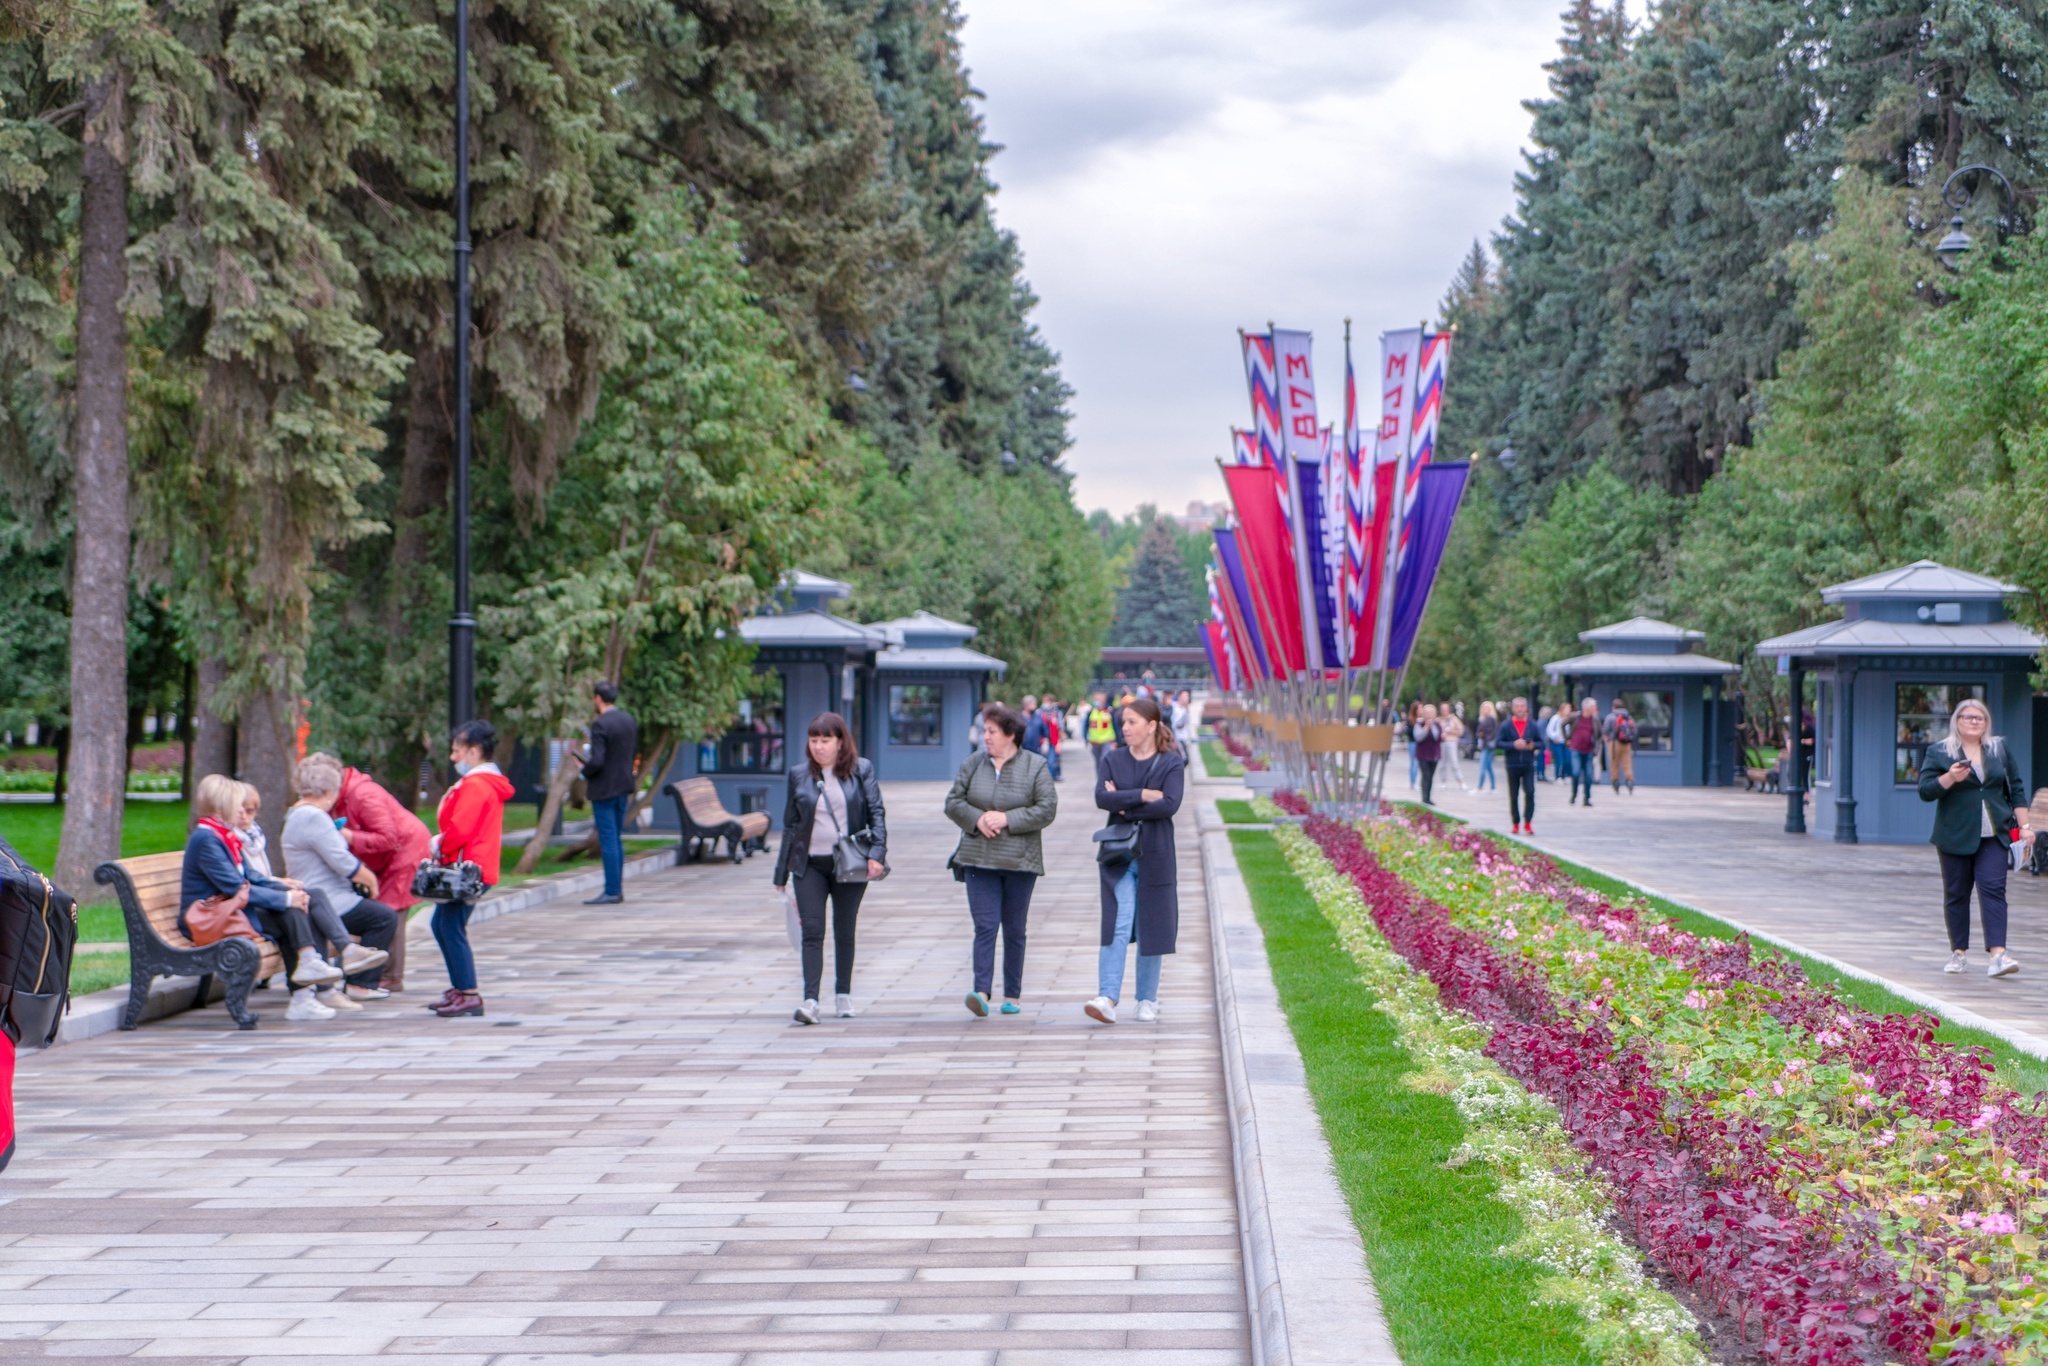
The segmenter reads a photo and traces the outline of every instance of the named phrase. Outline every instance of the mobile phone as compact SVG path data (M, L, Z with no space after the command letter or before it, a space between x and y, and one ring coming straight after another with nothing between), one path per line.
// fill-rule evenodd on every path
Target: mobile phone
M344 828L348 825L348 818L344 816L332 818L337 831Z

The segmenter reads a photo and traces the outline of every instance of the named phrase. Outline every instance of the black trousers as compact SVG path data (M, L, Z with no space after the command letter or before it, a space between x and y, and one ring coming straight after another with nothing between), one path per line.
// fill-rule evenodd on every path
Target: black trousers
M1439 759L1418 760L1421 797L1423 804L1432 805L1433 782Z
M297 909L271 910L250 905L244 909L254 928L275 942L286 966L286 977L289 984L301 951L313 945L313 932L306 912Z
M1509 765L1506 770L1512 824L1532 823L1536 797L1536 767L1532 764L1520 767Z
M1013 999L1021 998L1030 902L1038 874L1022 871L969 867L965 869L965 884L973 930L972 963L974 989L985 996L992 995L997 934L1000 929L1003 944L1002 961L1005 997Z
M1970 947L1970 896L1973 885L1976 890L1986 949L2000 948L2006 945L2008 907L2006 889L2008 866L2007 852L1995 837L1985 836L1974 855L1939 854L1944 886L1944 910L1951 950L1962 951Z
M818 999L822 975L827 902L829 898L835 961L835 993L850 994L855 955L857 914L867 883L843 883L833 880L831 857L811 855L803 875L793 880L802 934L802 957L805 1001Z

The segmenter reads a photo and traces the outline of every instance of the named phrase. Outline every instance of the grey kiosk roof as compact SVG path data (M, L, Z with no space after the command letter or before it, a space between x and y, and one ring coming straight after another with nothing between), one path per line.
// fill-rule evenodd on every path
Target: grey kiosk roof
M2008 595L2026 591L2018 586L1925 560L1823 589L1822 596L1826 603L1847 605L1846 617L1766 640L1756 647L1764 657L1856 655L1987 656L2030 657L2043 649L2044 641L2030 630L2008 620L1947 623L1861 615L1856 608L1862 604L1954 603L1973 602L2001 604Z
M906 617L865 625L837 617L822 609L808 608L747 618L740 625L741 638L762 647L839 648L858 653L874 652L876 669L895 672L922 671L1005 672L1007 662L966 647L965 642L979 634L976 628L920 610ZM850 590L842 583L798 570L786 583L796 595L821 598L848 596Z
M1640 616L1579 633L1579 639L1597 647L1592 653L1543 665L1546 673L1554 680L1564 676L1580 677L1679 676L1711 677L1739 673L1738 665L1692 652L1695 644L1705 639L1703 632Z

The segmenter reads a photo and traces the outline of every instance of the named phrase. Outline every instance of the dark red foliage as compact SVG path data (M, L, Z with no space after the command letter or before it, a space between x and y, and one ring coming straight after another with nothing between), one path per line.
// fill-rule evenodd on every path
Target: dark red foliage
M1644 1251L1759 1340L1766 1360L1812 1366L1889 1361L1926 1364L1939 1302L1931 1290L1906 1283L1876 1238L1868 1213L1849 1203L1802 1215L1774 1186L1782 1158L1759 1129L1718 1118L1692 1096L1660 1086L1645 1059L1598 1024L1586 1028L1567 1018L1534 964L1499 952L1378 863L1354 828L1311 815L1304 828L1339 870L1358 887L1377 926L1399 953L1431 978L1447 1005L1494 1028L1487 1052L1513 1077L1556 1104L1569 1134L1616 1189L1621 1216ZM1712 968L1733 965L1725 950L1702 945ZM1997 1359L1965 1349L1946 1359L1953 1362Z
M1298 816L1304 816L1310 813L1310 803L1296 791L1289 788L1273 792L1272 797L1275 804L1284 812Z

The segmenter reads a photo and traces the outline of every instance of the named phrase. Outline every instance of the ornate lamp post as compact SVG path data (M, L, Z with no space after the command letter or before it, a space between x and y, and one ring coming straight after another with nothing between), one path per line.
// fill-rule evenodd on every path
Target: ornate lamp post
M1944 204L1957 211L1951 221L1951 230L1935 248L1936 253L1952 268L1958 268L1961 256L1973 248L1973 240L1965 229L1961 210L1969 204L1974 195L1959 190L1957 183L1962 177L1970 175L1988 175L1996 181L2003 195L2004 211L1999 220L2001 237L2017 208L2017 196L2009 180L1993 167L1978 164L1959 167L1944 183L1942 197Z

